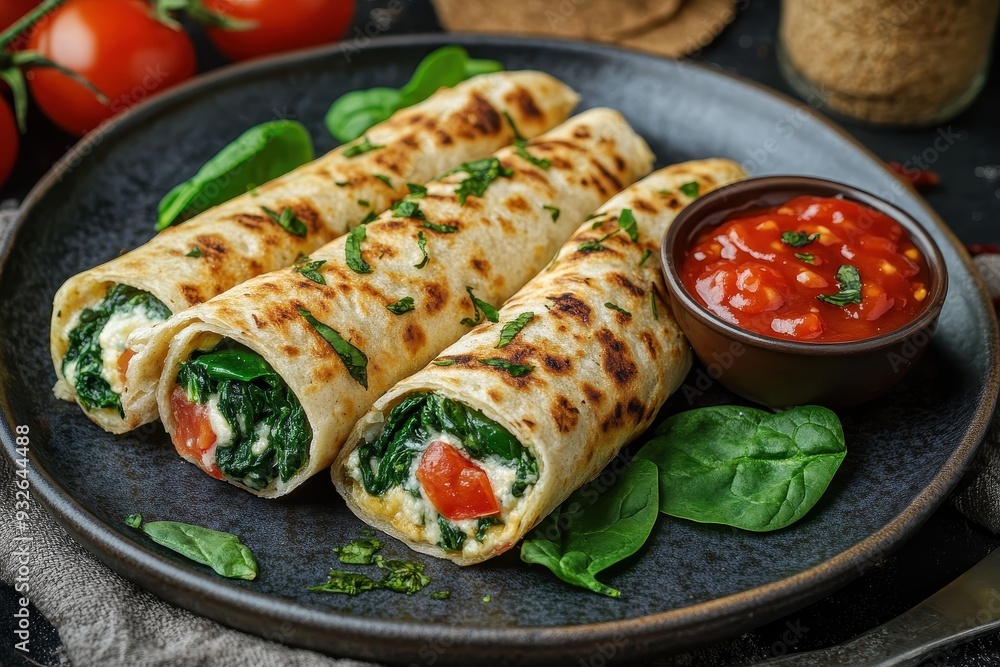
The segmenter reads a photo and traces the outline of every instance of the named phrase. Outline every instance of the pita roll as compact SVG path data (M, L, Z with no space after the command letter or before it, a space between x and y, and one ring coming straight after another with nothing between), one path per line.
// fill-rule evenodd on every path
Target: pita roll
M155 385L163 359L142 352L152 329L171 315L203 302L255 276L291 265L300 254L307 254L338 237L407 193L407 183L423 183L461 162L483 158L514 140L514 131L502 114L507 113L520 133L531 138L565 121L579 97L573 90L547 74L530 70L481 75L451 88L441 89L423 103L399 111L386 121L370 129L364 138L342 147L267 184L158 234L149 242L109 262L70 278L55 295L49 341L57 380L56 396L79 404L89 418L110 432L122 433L156 419ZM279 218L292 212L302 227L295 234Z
M645 430L669 395L681 384L692 364L692 354L666 303L658 249L666 229L694 193L703 193L746 176L738 165L728 160L714 159L683 163L662 169L609 200L562 248L554 264L529 282L499 310L498 322L480 325L442 352L432 363L386 392L358 422L332 469L335 485L354 513L367 523L407 543L412 549L468 566L505 552L579 487L597 475L625 445Z
M355 423L384 391L423 366L480 321L495 316L495 307L540 271L589 212L620 189L650 171L653 158L647 146L616 110L592 109L531 141L506 147L487 160L465 164L398 203L378 219L312 253L308 266L292 267L257 278L172 318L150 344L167 348L157 397L161 418L179 453L207 472L266 498L285 495L316 472L329 468ZM257 402L248 410L240 392Z

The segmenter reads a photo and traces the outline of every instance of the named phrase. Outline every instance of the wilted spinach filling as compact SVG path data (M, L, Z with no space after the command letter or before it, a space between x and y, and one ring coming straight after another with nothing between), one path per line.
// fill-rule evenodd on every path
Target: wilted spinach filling
M191 401L205 405L213 395L218 395L217 408L232 429L233 437L228 445L215 447L215 464L223 474L254 489L266 489L278 476L285 483L306 463L312 432L301 404L286 383L258 353L229 341L225 341L210 352L197 352L180 365L177 381ZM262 435L268 440L262 449L260 441ZM254 453L255 444L259 453Z
M493 455L516 468L515 481L511 489L512 496L521 497L528 486L538 481L537 460L510 432L478 411L435 393L420 393L408 396L391 411L381 434L375 441L361 445L358 452L362 483L367 493L380 496L399 485L411 491L410 472L414 459L423 452L434 433L448 433L461 441L467 455L479 461ZM439 517L442 538L438 545L447 550L460 550L467 535L462 529ZM475 535L481 542L486 530L499 520L489 517L480 519Z
M117 284L109 288L104 298L93 307L85 309L81 312L78 323L69 333L69 346L62 363L63 376L67 378L67 368L76 362L72 380L79 403L88 409L111 408L116 409L120 415L124 416L119 396L102 375L103 364L102 349L98 339L111 318L116 315L140 311L152 321L164 321L172 314L164 304L149 293L126 285Z

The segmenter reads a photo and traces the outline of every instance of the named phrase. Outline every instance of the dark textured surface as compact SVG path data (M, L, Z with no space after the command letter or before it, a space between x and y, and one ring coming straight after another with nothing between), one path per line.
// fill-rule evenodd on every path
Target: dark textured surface
M989 393L985 386L994 362L986 308L947 237L936 231L954 278L935 344L913 373L886 399L842 414L851 452L827 495L808 519L783 532L759 535L663 519L642 554L608 574L608 582L626 592L619 602L565 586L543 571L521 565L513 554L468 570L426 558L433 587L453 590L448 603L378 592L349 599L306 592L335 561L329 549L355 536L361 525L338 500L323 475L286 500L264 501L212 480L176 457L158 428L119 438L107 435L49 392L53 379L46 342L50 298L63 279L147 238L158 196L248 126L272 117L276 109L305 121L322 150L330 146L320 122L330 100L355 87L400 84L431 43L422 46L369 48L348 64L338 53L279 63L202 84L200 89L147 109L108 136L35 205L21 227L0 280L0 376L6 418L32 426L35 462L63 489L64 496L40 480L35 487L110 565L170 600L227 622L264 631L287 618L295 629L287 641L364 655L404 657L437 642L483 643L502 654L538 641L550 648L527 652L540 660L551 650L586 656L600 643L622 638L621 652L681 646L754 626L788 608L804 604L867 568L921 522L957 478L970 446L961 444ZM583 93L583 108L604 104L620 107L657 152L659 165L696 156L723 155L739 158L775 132L776 123L794 112L786 103L739 82L697 68L595 47L523 44L511 48L475 46L474 56L501 58L509 68L538 67L564 79ZM839 133L809 117L757 173L795 172L828 176L882 193L930 226L935 224L928 212L872 159L847 143ZM261 561L261 575L254 583L221 581L145 540L123 525L122 518L134 510L154 518L181 520L239 533ZM731 398L713 387L695 403L730 402ZM507 629L551 628L575 625L569 632L503 632ZM640 618L624 625L583 628L582 624ZM407 556L404 546L390 541L387 556ZM686 408L685 391L673 401L670 410ZM653 98L657 104L629 105L622 101ZM798 581L767 586L805 572ZM363 619L408 622L393 626ZM698 606L733 594L740 597Z

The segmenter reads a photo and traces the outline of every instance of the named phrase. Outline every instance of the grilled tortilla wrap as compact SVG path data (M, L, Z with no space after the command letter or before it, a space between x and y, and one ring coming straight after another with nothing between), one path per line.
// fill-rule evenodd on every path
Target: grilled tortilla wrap
M696 182L701 193L745 177L739 166L728 160L714 159L678 164L659 171L614 197L563 246L555 263L533 279L500 309L498 323L482 324L442 352L432 364L393 387L358 422L332 469L334 482L352 510L367 523L406 542L412 549L464 565L477 563L506 551L578 488L599 473L627 443L647 428L666 399L681 384L692 363L691 352L667 305L659 262L659 245L668 225L689 201Z
M49 339L57 378L56 396L80 403L88 417L107 430L120 434L156 418L155 388L163 358L141 352L150 327L180 311L207 300L257 275L293 264L300 252L307 255L406 194L408 182L422 183L462 162L485 157L512 141L515 133L502 114L507 112L522 135L536 136L566 119L579 98L574 91L552 77L536 71L483 74L453 88L439 90L425 102L400 111L367 133L366 140L379 148L353 155L365 138L336 150L282 177L163 232L144 245L105 264L72 277L56 292ZM270 217L264 207L280 215L288 208L305 226L304 236L294 235ZM196 246L199 257L189 255ZM71 351L71 335L77 339ZM133 331L135 343L127 341Z
M598 109L584 113L532 142L504 148L491 159L463 165L368 224L312 253L310 262L322 262L311 279L293 267L254 279L220 296L177 315L157 333L156 345L170 345L157 394L161 418L179 453L208 472L267 498L286 494L314 473L329 467L356 421L386 389L429 362L439 351L460 337L538 272L592 209L651 168L652 154L617 111ZM259 396L259 410L234 404L235 395Z

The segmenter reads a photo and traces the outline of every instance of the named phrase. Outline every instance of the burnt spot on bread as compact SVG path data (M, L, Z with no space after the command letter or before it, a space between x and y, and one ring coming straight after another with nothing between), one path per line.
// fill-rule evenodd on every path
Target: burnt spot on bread
M533 420L527 419L522 419L522 422L529 430L534 431L537 425Z
M620 401L615 403L615 406L605 419L601 422L600 427L602 432L606 433L611 430L616 429L621 429L624 425L625 406Z
M431 282L423 286L424 297L423 301L425 310L429 315L433 315L441 311L448 301L449 295L449 290L445 285L438 283Z
M375 163L388 170L397 176L401 174L402 170L395 156L389 154L385 151L381 151L375 155L374 159Z
M182 296L189 306L195 305L203 301L202 295L199 287L191 284L180 284L178 288Z
M551 372L559 375L567 373L571 370L572 363L569 357L564 357L547 354L543 357L542 361L545 367Z
M656 359L658 355L657 345L652 335L647 331L641 332L640 339L646 347L652 359Z
M309 233L317 233L324 227L320 214L314 207L304 202L300 202L290 207L297 218L299 218L306 226Z
M645 295L645 291L641 288L633 283L623 274L619 272L611 274L610 279L614 284L620 287L635 297L641 297Z
M519 86L506 97L506 101L517 108L523 117L528 120L542 118L542 113L536 104L534 99L528 90Z
M210 262L224 257L228 251L228 246L226 240L217 234L202 234L195 237L195 242L200 249L202 256Z
M261 215L241 213L234 216L233 220L241 226L249 230L258 231L265 225L271 224L270 220Z
M652 204L645 200L640 198L634 198L631 203L632 207L636 210L651 214L655 214L657 210Z
M474 93L464 110L468 115L473 128L483 135L493 135L500 131L503 120L501 116L493 106L485 99L477 93Z
M502 395L495 389L492 388L487 391L487 395L494 404L499 404L502 400Z
M297 346L291 345L282 345L282 350L287 357L292 358L296 358L301 354L301 350Z
M615 164L616 168L619 172L624 172L626 167L625 161L620 154L615 154L614 159Z
M395 247L381 243L369 241L367 249L369 256L381 259L387 258L391 259L396 257L398 253Z
M547 297L554 304L551 311L558 316L565 315L578 320L582 323L586 325L590 323L591 308L585 303L570 293L565 293L556 297Z
M581 388L585 397L591 404L598 405L604 400L604 393L599 389L593 385L587 382L583 382Z
M607 375L620 387L628 385L634 379L638 370L625 343L606 327L596 332L596 337L602 348L602 365Z
M578 424L580 411L571 403L567 397L560 394L550 406L550 414L551 414L557 429L561 433L567 433L573 430Z
M505 200L504 205L509 211L518 212L529 213L532 209L531 205L519 194L515 194Z
M407 324L403 331L402 336L403 342L408 351L415 354L421 350L426 343L426 336L422 327L411 319Z
M574 130L573 134L574 138L583 139L587 139L592 136L588 128L584 126L579 126Z
M636 423L641 423L645 416L646 407L641 401L634 397L629 399L625 409L628 414L633 417Z
M267 325L265 321L261 320L256 313L251 313L251 317L255 325L259 329L265 329Z
M417 148L419 145L417 138L411 134L407 134L399 140L400 144L401 144L410 148Z
M442 129L437 129L434 134L434 136L438 144L445 145L449 145L453 143L452 136Z
M470 265L472 269L481 275L485 276L489 273L491 265L485 258L473 257L470 261Z

